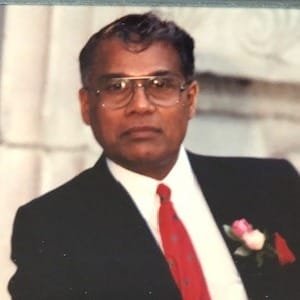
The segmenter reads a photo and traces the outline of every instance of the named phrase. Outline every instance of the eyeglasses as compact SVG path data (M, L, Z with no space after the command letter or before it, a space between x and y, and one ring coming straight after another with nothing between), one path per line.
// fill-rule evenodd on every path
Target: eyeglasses
M99 79L97 89L93 90L99 98L99 101L102 107L106 107L112 109L118 109L124 107L130 103L136 87L137 88L143 87L148 101L155 105L165 107L173 106L180 101L180 94L186 89L187 83L178 76L172 74L172 75L151 76L131 77L113 77L115 78L103 77Z

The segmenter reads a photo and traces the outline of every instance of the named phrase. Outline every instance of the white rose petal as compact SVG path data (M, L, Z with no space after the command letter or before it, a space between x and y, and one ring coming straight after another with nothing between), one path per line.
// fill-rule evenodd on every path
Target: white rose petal
M264 234L258 230L252 230L254 231L244 233L242 237L242 239L245 244L249 249L254 250L260 250L262 249L266 238Z

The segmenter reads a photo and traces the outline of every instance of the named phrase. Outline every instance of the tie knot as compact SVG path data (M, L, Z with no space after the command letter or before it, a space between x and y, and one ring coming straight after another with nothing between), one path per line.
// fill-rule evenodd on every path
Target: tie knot
M162 183L158 185L157 189L157 193L159 196L161 200L162 201L166 200L170 200L171 191L169 187Z

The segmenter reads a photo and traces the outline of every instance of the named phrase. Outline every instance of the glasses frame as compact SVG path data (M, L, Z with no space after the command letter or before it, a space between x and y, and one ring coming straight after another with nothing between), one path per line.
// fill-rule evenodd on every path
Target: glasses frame
M178 79L179 83L181 80L181 84L178 91L180 96L181 93L186 90L187 86L191 83L191 81L187 81L183 79L179 76L175 74L164 74L166 75L162 75L140 76L127 76L107 77L107 79L111 79L124 80L132 82L132 81L137 82L135 81L141 80L145 82L139 82L135 83L129 96L128 97L128 101L124 101L124 102L125 103L120 106L115 107L111 107L104 104L106 103L101 103L102 108L103 107L107 107L111 109L120 109L127 106L131 101L134 94L135 88L139 88L143 87L145 90L145 94L148 101L152 104L156 106L166 107L170 107L177 104L180 100L180 98L173 103L175 104L169 105L163 105L155 103L156 102L150 99L149 100L149 96L146 91L145 85L147 84L145 80L149 80L147 82L156 78L171 77ZM85 87L86 90L94 92L96 96L100 96L101 94L101 89L93 89ZM105 75L102 79L106 79ZM100 101L101 102L101 98Z

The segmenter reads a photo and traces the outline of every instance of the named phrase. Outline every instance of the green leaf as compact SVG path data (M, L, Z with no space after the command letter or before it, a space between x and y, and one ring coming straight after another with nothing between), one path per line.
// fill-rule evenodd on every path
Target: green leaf
M250 255L252 252L252 251L248 249L243 246L241 246L237 248L234 253L236 255L245 257Z
M225 224L223 226L224 231L228 237L231 237L231 232L230 234L231 230L231 227L229 225Z

